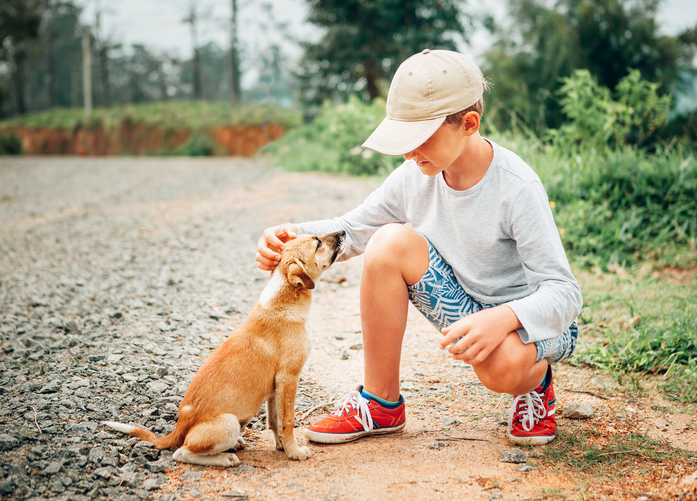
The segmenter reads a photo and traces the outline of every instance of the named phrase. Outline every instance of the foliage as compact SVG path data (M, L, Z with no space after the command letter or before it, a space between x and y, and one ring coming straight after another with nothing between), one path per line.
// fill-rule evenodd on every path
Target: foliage
M225 125L262 125L268 123L276 123L288 128L298 125L300 121L299 113L273 104L232 106L224 102L212 103L201 101L172 101L96 109L92 117L86 118L81 110L60 108L3 121L0 121L0 130L22 127L33 128L48 128L73 130L77 128L91 128L97 125L108 127L116 127L121 123L127 121L172 129L177 128L200 129Z
M485 55L484 73L493 83L492 100L494 104L492 116L499 127L509 124L511 114L515 114L542 136L548 127L557 128L563 123L562 110L556 98L563 79L570 77L575 69L587 69L602 86L614 90L620 81L633 69L638 70L643 78L649 81L661 81L657 92L665 94L692 80L695 71L694 58L697 47L697 29L686 30L674 37L661 34L655 18L660 1L652 0L557 0L551 4L544 0L510 0L510 22L496 29L494 46Z
M592 287L587 287L584 296L585 302L580 321L589 328L575 354L572 363L582 363L611 372L620 380L627 376L634 378L636 373L659 374L659 387L674 398L697 403L697 295L690 285L672 284L668 282L647 277L637 278L620 269L615 269L621 277L608 285L594 283Z
M263 151L271 156L276 164L298 171L317 170L325 172L342 173L357 175L389 174L402 161L401 157L389 157L364 149L360 146L384 117L385 102L379 99L369 104L364 103L354 96L344 104L336 105L325 103L316 119L310 123L294 129L279 140L267 146Z
M172 155L177 156L193 157L206 156L214 156L216 149L216 143L209 135L197 130L192 133L187 142L173 152Z
M358 93L371 100L384 95L383 88L404 59L426 48L455 49L454 35L464 36L467 19L458 9L461 3L456 0L410 0L406 1L384 0L363 1L359 0L309 0L310 10L308 21L327 30L318 42L305 44L300 77L303 81L303 102L318 104L327 99L335 99Z
M616 88L617 99L613 99L611 91L606 87L600 86L588 70L577 70L571 77L563 79L563 85L559 91L561 108L568 119L559 129L548 132L557 147L577 150L579 146L601 150L621 147L627 144L641 146L645 145L659 127L667 122L670 104L670 96L658 96L657 91L658 85L642 80L639 70L634 70L620 80Z
M546 447L543 462L556 465L563 464L577 471L596 472L607 472L609 466L616 470L625 467L630 467L636 470L638 461L650 463L662 463L668 461L684 461L695 457L695 453L671 446L667 441L654 439L645 434L626 432L607 435L603 441L598 441L599 431L592 427L584 427L580 424L573 424L567 421L569 425L557 430L557 438L555 442Z
M17 108L19 113L25 113L26 107L23 85L25 62L28 56L28 46L30 41L38 37L41 18L41 2L37 0L4 0L0 5L0 61L12 62L12 79L16 96ZM2 81L0 83L0 116L2 116L2 106L5 94Z
M22 147L20 139L14 134L8 135L4 135L0 134L0 155L20 155L22 152Z

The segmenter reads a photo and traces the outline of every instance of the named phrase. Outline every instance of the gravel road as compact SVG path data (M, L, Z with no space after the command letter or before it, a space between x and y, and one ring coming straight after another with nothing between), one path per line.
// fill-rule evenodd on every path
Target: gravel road
M357 204L375 185L367 181L352 181L348 189L340 178L324 179L319 175L288 174L240 159L43 158L0 158L0 497L11 500L48 498L133 500L147 498L168 480L163 470L173 465L170 451L159 451L130 437L108 432L99 423L104 419L139 423L162 435L170 431L176 421L178 405L193 375L210 352L243 320L252 308L268 276L258 271L254 260L256 241L265 227L279 222L327 217ZM315 405L312 394L322 390L314 386L299 394L298 410ZM252 427L263 428L263 413Z
M470 367L437 350L438 333L412 307L402 350L401 389L409 406L405 433L338 446L311 445L312 459L294 463L275 448L262 411L244 433L249 447L239 453L242 465L226 469L174 463L171 453L102 427L102 419L138 423L162 435L173 428L180 402L194 374L207 357L247 316L268 278L255 265L256 241L265 227L282 222L332 217L358 205L379 181L308 173L296 174L268 168L257 162L226 158L205 159L24 157L0 159L0 500L87 499L174 501L244 500L333 501L351 499L439 500L542 499L550 496L571 499L642 499L626 493L641 491L645 499L665 499L697 488L682 486L695 467L673 460L612 475L573 471L545 460L545 449L512 451L505 435L509 397L485 390ZM296 404L296 439L308 445L300 430L329 408L335 400L361 382L363 362L358 303L361 258L331 266L315 292L309 323L315 345L301 376ZM682 448L697 449L697 418L654 393L639 397L610 391L609 382L594 371L561 363L555 370L555 387L563 430L593 429L593 436L627 436L643 430ZM574 424L570 411L574 402L588 404L595 412L589 422ZM567 442L559 438L550 447L564 447ZM584 284L596 279L583 274Z

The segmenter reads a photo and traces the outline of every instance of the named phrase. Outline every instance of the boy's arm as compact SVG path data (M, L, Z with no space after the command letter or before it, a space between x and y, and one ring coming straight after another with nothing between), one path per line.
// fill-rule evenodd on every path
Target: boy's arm
M524 343L534 342L558 336L568 328L580 313L583 301L579 285L572 273L544 188L539 182L529 184L521 193L513 207L510 224L510 234L515 241L529 288L533 291L529 295L506 303L517 316L523 326L518 331Z

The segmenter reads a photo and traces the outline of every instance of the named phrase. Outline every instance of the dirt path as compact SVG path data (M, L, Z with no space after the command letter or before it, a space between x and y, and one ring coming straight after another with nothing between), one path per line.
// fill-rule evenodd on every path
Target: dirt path
M509 447L504 424L511 398L485 390L469 366L453 361L437 348L438 332L412 308L404 343L401 376L407 408L407 428L400 434L335 446L309 445L314 456L305 462L292 462L274 448L270 432L263 429L263 417L244 431L249 447L238 454L242 464L232 469L207 468L171 462L171 452L146 465L131 444L96 427L114 413L141 423L158 407L164 427L171 425L174 411L163 410L180 399L189 378L216 345L237 326L258 296L267 276L254 269L253 254L262 228L282 222L332 217L352 208L378 185L378 181L316 174L296 174L267 169L257 163L225 159L0 159L0 246L1 296L8 311L0 313L4 354L0 360L3 405L15 404L20 411L0 409L0 452L0 474L0 493L4 485L14 501L31 487L34 500L73 490L85 495L62 494L62 499L192 499L281 500L628 499L697 499L697 463L680 450L697 451L697 409L665 398L649 389L632 395L621 392L606 375L563 363L556 368L555 387L560 415L558 440L538 449L522 448L528 458L526 465L501 462L501 453ZM363 362L358 297L362 262L360 258L332 266L316 291L310 322L315 347L303 372L296 405L297 441L306 444L301 430L362 381ZM594 417L583 421L564 418L564 408L574 401L593 407ZM96 471L91 447L96 443L115 456ZM125 471L152 482L150 494L139 485L123 486ZM47 475L62 449L66 452L53 476ZM593 284L589 277L578 274L583 287ZM168 364L163 376L156 375L164 360ZM20 465L30 476L16 474Z

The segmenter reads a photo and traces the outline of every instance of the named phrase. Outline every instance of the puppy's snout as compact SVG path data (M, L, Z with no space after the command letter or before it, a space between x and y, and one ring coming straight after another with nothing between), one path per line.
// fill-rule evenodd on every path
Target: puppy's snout
M334 249L334 251L331 262L333 263L336 259L343 249L343 244L345 240L346 235L345 231L341 230L333 233L328 234L322 237L322 239L329 247Z

